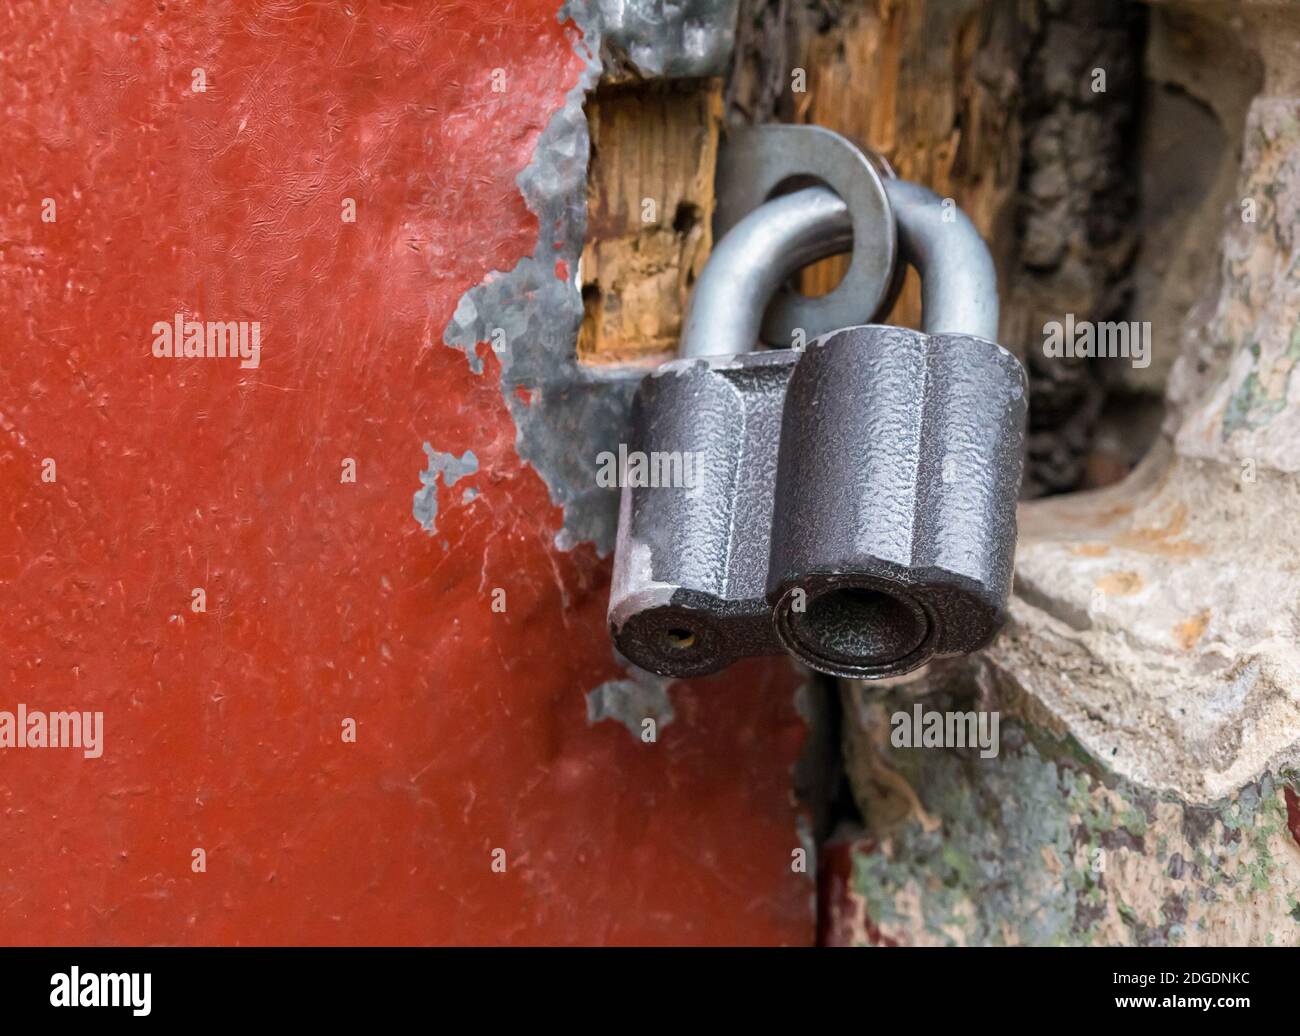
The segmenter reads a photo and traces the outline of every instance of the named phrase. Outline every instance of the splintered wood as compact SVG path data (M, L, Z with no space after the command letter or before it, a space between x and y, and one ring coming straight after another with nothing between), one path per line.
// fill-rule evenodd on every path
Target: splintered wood
M713 186L721 118L721 88L716 79L666 82L629 82L599 87L587 104L591 151L588 185L588 224L580 271L584 313L578 340L579 359L585 362L629 362L664 358L677 349L686 301L712 246Z
M975 0L866 0L845 6L833 21L813 11L789 18L788 61L774 118L825 126L883 154L901 177L926 185L963 208L990 243L1015 241L1008 228L1020 162L1020 126L1016 115L1019 13L1012 5L984 5ZM661 360L676 351L689 292L712 247L713 185L722 116L721 84L715 80L621 80L602 83L587 103L591 148L588 188L588 226L580 273L584 312L577 349L583 362L611 363ZM837 257L808 268L799 278L800 289L811 296L831 291L847 267L847 257ZM888 321L917 328L920 320L919 282L909 269L903 292ZM994 249L994 260L1004 273L1011 257ZM753 53L740 53L737 62L757 60Z
M1012 235L998 235L998 222L1010 217L1009 199L1015 188L1019 161L1019 135L1015 112L1015 79L1009 53L1015 29L1015 11L995 11L973 0L898 3L882 1L848 6L840 23L797 33L790 62L807 73L806 93L793 93L793 121L824 126L883 154L901 177L928 186L942 197L952 197L989 241L1010 240ZM833 289L847 267L847 257L834 257L805 270L799 286L811 296ZM904 290L888 322L920 327L919 281L910 269ZM1007 257L994 253L1000 269Z

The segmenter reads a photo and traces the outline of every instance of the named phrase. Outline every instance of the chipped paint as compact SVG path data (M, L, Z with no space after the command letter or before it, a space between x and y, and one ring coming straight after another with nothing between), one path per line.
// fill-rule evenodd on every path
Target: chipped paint
M629 666L630 679L605 681L587 694L587 721L590 726L609 719L622 723L635 738L642 739L647 735L645 720L654 720L654 737L673 721L675 713L667 688L673 681Z
M451 487L463 477L476 473L480 466L473 450L466 450L460 459L451 453L434 450L427 442L423 446L428 461L426 469L420 473L422 488L413 494L413 515L424 530L432 535L436 530L436 519L438 511L437 492L437 482L440 475L445 486ZM468 487L462 495L463 503L473 499L474 490Z
M735 19L735 0L702 0L684 5L598 0L572 0L560 10L560 20L570 20L583 31L574 48L586 68L542 134L531 162L516 181L540 228L534 252L507 272L494 272L462 296L443 335L444 344L464 351L472 371L483 374L479 343L488 343L500 361L500 386L517 428L516 447L520 456L538 471L564 515L564 526L556 538L558 548L569 551L580 542L592 542L603 557L613 548L618 494L596 484L596 456L604 450L615 450L624 428L631 395L644 371L639 368L589 368L577 362L576 341L584 307L575 279L556 277L556 269L577 270L586 230L586 176L589 146L584 100L601 75L603 45L609 41L632 56L646 74L670 76L719 74L729 58Z
M586 223L586 176L589 140L583 101L600 76L601 21L584 2L562 8L559 19L571 18L584 32L574 48L585 64L583 73L541 135L533 159L516 179L528 209L536 215L540 229L534 252L507 272L493 272L462 296L443 335L444 344L465 351L471 370L480 375L484 370L478 344L488 343L500 362L500 387L516 427L516 451L544 478L553 502L564 509L564 526L555 539L560 549L571 550L578 542L591 541L603 556L613 547L617 495L596 485L596 455L616 447L639 371L597 372L579 365L576 354L577 331L582 317L581 297L573 280L556 278L557 263L576 270L580 256Z
M542 133L531 161L515 180L540 229L533 253L507 271L493 271L461 297L443 335L444 345L464 352L469 370L481 376L487 368L480 348L490 347L500 365L499 387L515 426L517 455L538 473L564 520L554 539L557 550L568 552L588 542L602 558L611 552L616 537L619 494L596 483L596 458L604 451L615 452L625 428L632 395L647 370L635 367L586 367L578 362L576 346L583 310L577 277L557 276L557 271L578 270L586 229L586 174L590 140L583 103L602 73L602 54L620 52L646 71L669 76L721 73L729 57L736 10L735 0L701 0L661 12L662 4L571 0L560 10L560 21L571 20L583 33L574 48L585 68ZM586 696L589 725L614 718L640 738L642 721L652 709L660 718L660 729L674 717L666 681L647 679L628 666L629 678L602 682ZM784 684L792 678L760 660L718 677L725 686L744 679L743 672L765 671ZM799 817L796 838L812 860L812 836L807 820ZM814 895L809 894L810 918L815 909Z
M789 774L806 733L791 704L793 677L778 666L746 665L723 679L672 688L676 719L654 746L632 741L620 727L586 724L584 690L623 675L611 659L604 612L609 566L590 546L555 550L561 515L540 477L515 454L516 426L497 389L497 355L479 348L484 374L437 340L467 290L533 250L538 227L515 182L583 68L553 0L496 5L470 3L315 5L145 4L10 5L5 12L0 180L16 190L0 221L0 309L22 315L0 410L0 627L6 683L27 696L104 712L110 727L102 761L31 752L4 760L5 895L0 902L0 940L8 944L803 944L811 940L807 883L788 869L796 819ZM178 308L260 318L269 330L259 370L153 359L145 331ZM435 538L411 520L425 442L479 472L438 488ZM215 88L196 98L175 55L201 53ZM58 198L58 222L42 223L38 201ZM57 483L40 481L43 456L58 458ZM339 196L357 200L357 222L340 220ZM191 849L202 846L208 871L191 871ZM537 391L563 394L541 369Z

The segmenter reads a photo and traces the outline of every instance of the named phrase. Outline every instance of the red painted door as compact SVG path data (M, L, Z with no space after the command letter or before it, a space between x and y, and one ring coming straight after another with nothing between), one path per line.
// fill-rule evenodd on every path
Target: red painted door
M799 843L790 774L804 735L792 702L799 679L785 663L761 662L668 690L673 717L648 744L617 721L590 722L586 696L603 682L624 679L604 627L609 562L590 543L556 546L564 514L534 467L520 459L497 356L486 340L469 352L442 344L459 300L494 271L511 271L551 232L527 207L517 179L586 67L580 31L547 2L185 4L136 0L111 4L20 3L0 12L0 635L5 649L0 711L102 713L102 752L15 744L0 748L0 941L7 943L800 943L812 941L812 882L791 866ZM156 328L177 318L203 326L244 324L260 345L258 357L158 356ZM534 401L553 389L540 381L521 394Z

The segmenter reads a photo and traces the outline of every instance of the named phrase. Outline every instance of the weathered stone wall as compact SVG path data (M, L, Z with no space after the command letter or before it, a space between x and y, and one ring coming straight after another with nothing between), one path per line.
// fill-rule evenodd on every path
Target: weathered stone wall
M1154 8L1147 62L1218 114L1232 175L1205 178L1181 234L1163 217L1165 256L1136 298L1151 309L1130 318L1180 322L1177 332L1155 342L1175 346L1164 434L1137 470L1116 486L1025 503L1009 627L985 655L892 687L846 687L845 755L866 829L848 832L827 854L841 872L831 939L850 942L1300 944L1300 441L1300 207L1300 9L1270 4L1169 4ZM897 748L890 741L890 716L918 701L928 709L985 709L1000 714L1000 752L990 759L971 749ZM1189 54L1180 75L1171 70L1179 47Z

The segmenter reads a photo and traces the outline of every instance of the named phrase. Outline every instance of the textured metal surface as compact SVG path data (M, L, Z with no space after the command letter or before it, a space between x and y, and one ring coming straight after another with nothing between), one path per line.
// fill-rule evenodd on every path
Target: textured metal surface
M903 256L922 273L925 333L876 325L843 327L802 349L746 353L770 293L803 261L844 246L845 205L823 186L764 201L769 189L736 187L744 196L732 213L749 208L719 244L700 278L682 342L683 355L644 379L633 404L631 449L647 457L698 456L701 474L692 485L624 487L609 612L612 636L625 656L657 674L693 674L721 669L742 657L785 649L815 669L841 676L873 678L907 673L935 656L972 651L988 643L1002 624L1011 580L1026 409L1024 372L1017 359L994 342L998 311L994 267L981 237L962 212L924 188L890 178L884 208L892 232L895 210ZM829 137L806 133L784 136L778 126L740 136L747 157L730 174L769 167L770 186L823 166L813 157L802 167L789 153L796 139L825 152ZM873 253L870 240L857 236L855 255Z
M777 653L780 649L765 600L768 545L783 403L794 351L782 350L708 360L684 359L669 362L644 380L632 406L630 448L645 453L693 452L702 457L702 476L695 487L624 488L608 616L620 651L640 666L660 674L691 675L716 671L747 655Z
M718 76L725 74L733 48L738 0L594 0L593 18L602 28L604 41L626 56L642 76L664 78Z
M767 587L781 640L791 652L818 670L845 676L895 675L918 667L932 656L972 651L988 642L1000 626L1010 588L1026 403L1024 371L1016 357L994 343L967 335L928 335L900 328L873 326L846 329L810 346L793 370L785 401Z
M625 488L610 608L611 629L622 653L643 667L664 674L711 673L746 655L787 649L814 668L839 675L875 677L910 671L934 655L970 651L985 644L999 628L1009 590L1026 404L1022 366L1009 352L984 339L869 325L841 330L799 351L781 350L724 358L673 361L645 380L634 404L634 447L648 452L699 451L705 476L695 488Z
M718 160L715 235L722 240L748 215L782 189L819 183L827 187L847 205L851 226L852 259L840 283L829 294L816 298L805 297L791 288L782 288L770 302L762 326L762 340L776 347L790 347L798 330L805 341L844 327L866 322L883 311L895 288L894 272L898 255L898 238L886 193L887 176L883 176L872 158L840 135L818 126L771 125L730 129Z

